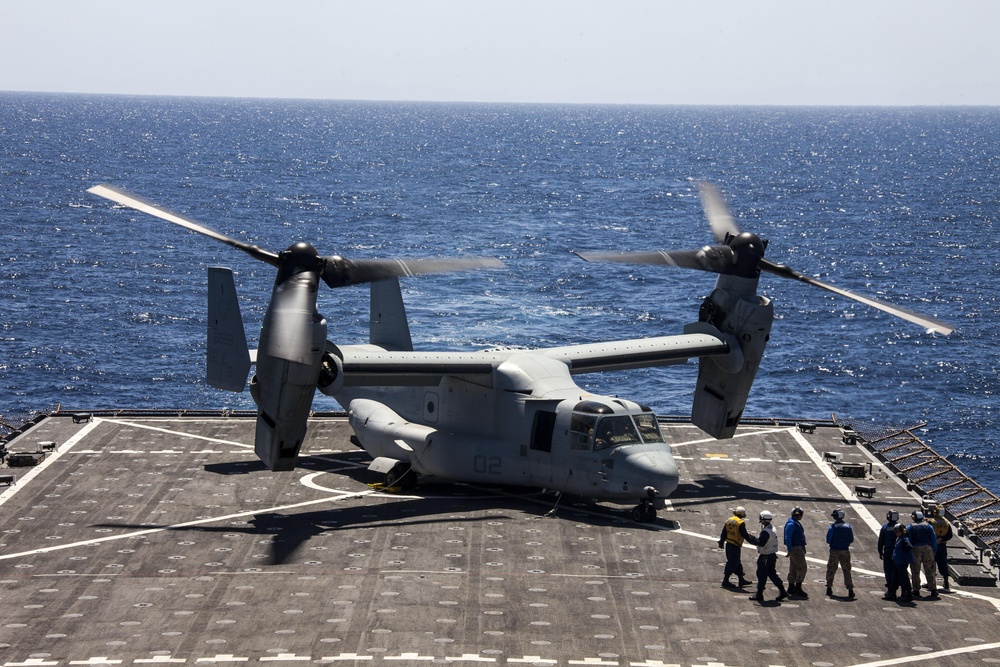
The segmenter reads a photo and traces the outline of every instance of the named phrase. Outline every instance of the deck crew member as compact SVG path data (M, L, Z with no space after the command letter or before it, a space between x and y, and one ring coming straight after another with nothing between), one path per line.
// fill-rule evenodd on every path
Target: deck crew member
M807 599L808 595L802 588L807 569L806 554L806 539L804 529L801 523L804 513L802 507L795 507L792 512L784 527L783 541L786 548L786 556L789 560L788 579L788 593Z
M722 587L731 587L730 578L735 573L738 577L738 586L743 587L753 582L745 578L745 574L741 559L742 544L746 541L756 545L757 539L748 533L745 525L746 509L739 505L733 511L733 515L725 523L719 538L719 548L725 548L726 562Z
M850 546L854 540L853 528L845 520L845 512L839 508L832 510L831 516L834 520L830 525L827 532L826 541L830 548L830 553L827 564L826 581L827 585L826 592L827 597L833 595L832 587L838 567L843 569L845 585L848 591L848 599L854 599L853 582L851 572L851 565Z
M898 524L898 512L894 510L889 510L886 515L886 523L882 525L879 533L877 547L878 556L882 562L886 588L888 589L890 585L890 579L894 568L893 563L893 550L896 540L895 526Z
M889 576L889 581L886 594L882 599L889 600L897 600L897 589L902 588L901 602L909 602L913 600L909 571L909 567L913 560L912 546L906 533L906 528L900 523L896 523L893 528L893 537L890 545L886 550L886 556L885 560L890 562L893 566Z
M749 598L759 602L764 602L764 589L768 578L779 590L779 594L775 600L780 601L786 599L788 594L780 577L776 571L777 534L771 524L773 517L770 511L764 510L759 516L761 530L757 538L758 557L756 574L757 578L757 589L755 594Z
M953 536L953 531L948 521L941 513L941 505L936 505L930 509L930 517L928 520L934 529L937 540L936 558L935 558L937 570L942 578L943 583L941 589L947 592L950 591L949 584L949 571L947 561L947 542L951 540Z
M913 547L914 561L911 565L911 579L914 597L920 597L920 571L923 570L930 598L937 598L935 557L937 549L937 541L934 528L925 521L922 511L918 510L911 513L911 522L907 529L907 535Z

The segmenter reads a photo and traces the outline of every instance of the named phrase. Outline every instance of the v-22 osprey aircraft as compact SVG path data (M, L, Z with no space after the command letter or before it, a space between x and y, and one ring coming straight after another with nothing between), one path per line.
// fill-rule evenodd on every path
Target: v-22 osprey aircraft
M218 240L276 268L277 272L256 350L249 350L231 269L209 267L208 284L207 380L212 387L243 392L252 362L257 364L249 389L258 408L254 451L270 470L293 470L304 439L315 391L331 396L347 410L356 443L374 457L369 469L384 474L387 486L413 487L419 475L457 481L536 487L634 506L632 516L638 522L652 522L678 484L678 469L652 411L641 403L591 393L574 384L574 374L679 364L698 357L699 366L692 408L692 423L714 438L731 438L737 427L770 334L774 304L756 293L761 271L807 283L862 302L943 334L953 329L939 321L828 285L763 258L767 243L754 234L740 232L715 186L701 183L702 202L718 244L695 250L628 253L579 252L585 260L667 265L717 273L716 287L703 303L697 320L677 335L527 350L494 349L472 352L414 351L398 278L426 273L503 267L493 258L356 260L320 255L310 243L298 242L278 254L229 237L111 185L96 185L89 192ZM333 287L370 283L370 331L368 344L344 344L327 340L327 323L316 307L320 280Z

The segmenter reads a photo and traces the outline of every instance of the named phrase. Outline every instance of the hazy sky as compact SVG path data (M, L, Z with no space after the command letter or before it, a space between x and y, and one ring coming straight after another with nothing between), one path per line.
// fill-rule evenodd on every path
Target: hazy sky
M305 0L0 0L0 90L216 96L452 101L691 104L847 104L906 105L975 104L1000 105L1000 1L996 0L692 0L680 3L667 0Z

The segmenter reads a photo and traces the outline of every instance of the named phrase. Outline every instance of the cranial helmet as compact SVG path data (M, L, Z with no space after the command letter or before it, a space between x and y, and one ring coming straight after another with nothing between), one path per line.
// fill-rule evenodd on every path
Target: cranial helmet
M746 517L746 511L744 507L740 506L739 506L734 509L734 514L739 517L744 518Z
M765 523L770 523L773 517L771 511L765 510L760 513L759 518L760 522Z
M940 509L941 509L939 505L935 505L930 507L928 512L930 516L936 518L940 516Z
M911 513L911 517L913 521L920 522L924 520L924 515L922 511L918 510Z
M800 519L803 517L804 513L803 509L800 507L794 507L791 513L791 516L796 519Z
M845 512L839 508L837 508L832 511L831 516L833 518L837 521L843 520L845 516Z
M898 521L899 516L898 512L894 510L889 510L886 515L886 519L893 522Z

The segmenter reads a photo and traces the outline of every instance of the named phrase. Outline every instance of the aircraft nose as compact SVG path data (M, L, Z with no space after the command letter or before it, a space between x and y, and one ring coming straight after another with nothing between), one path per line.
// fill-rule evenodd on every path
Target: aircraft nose
M672 493L678 486L679 478L677 466L671 454L667 451L654 451L631 452L625 459L625 463L631 475L638 484L638 488L649 486L655 488L660 496L664 497Z

